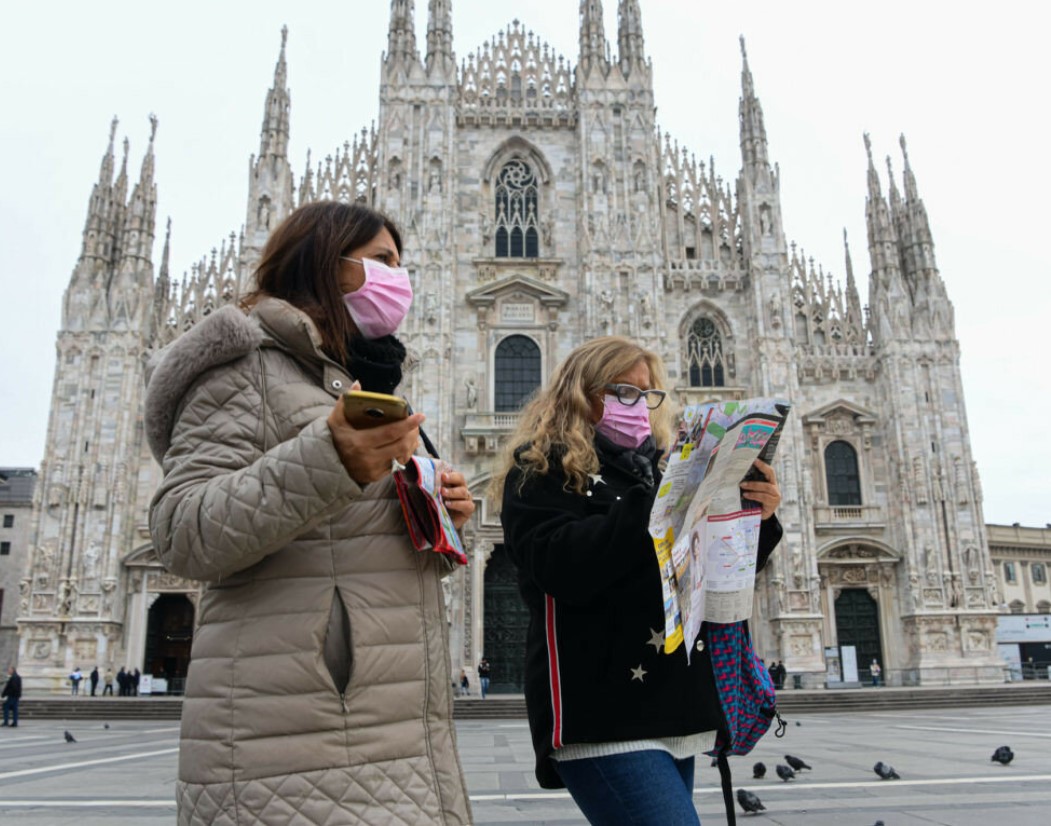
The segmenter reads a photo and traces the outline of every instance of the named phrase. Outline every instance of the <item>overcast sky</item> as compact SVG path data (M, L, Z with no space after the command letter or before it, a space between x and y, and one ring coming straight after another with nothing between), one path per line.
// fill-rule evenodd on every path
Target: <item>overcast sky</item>
M1051 439L1036 432L1051 403L1045 330L1051 323L1046 87L1051 71L1043 4L1018 0L952 4L898 0L875 3L672 0L641 0L646 51L653 61L659 125L700 157L714 156L717 171L731 180L740 168L737 120L740 74L739 34L745 35L756 88L764 109L771 157L781 165L785 232L837 278L843 275L842 229L848 232L863 302L867 299L868 258L864 216L867 168L861 133L869 131L886 192L885 154L901 174L898 133L907 135L911 162L931 220L939 268L955 307L972 444L983 480L986 521L1042 526L1051 521L1048 487ZM290 158L300 176L308 147L321 159L377 117L380 56L386 46L389 3L384 0L141 3L60 1L44 4L18 3L6 9L0 77L4 114L0 129L4 173L0 196L0 346L0 466L38 466L43 454L62 295L79 252L86 207L114 114L121 119L117 139L131 138L130 170L136 178L149 131L148 114L157 113L158 236L154 260L159 263L165 218L173 217L172 268L179 275L244 221L249 155L258 151L260 122L284 23L289 27L288 54L292 107ZM579 45L576 0L453 0L454 47L459 61L516 18L575 64ZM616 47L616 0L605 0L606 34ZM425 51L426 0L416 2L417 44Z

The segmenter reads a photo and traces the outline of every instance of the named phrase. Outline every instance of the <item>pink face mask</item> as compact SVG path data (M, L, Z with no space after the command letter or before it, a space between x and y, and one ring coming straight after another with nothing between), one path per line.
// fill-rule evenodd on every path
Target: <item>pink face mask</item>
M344 260L362 264L365 274L365 281L360 288L353 292L344 294L343 298L351 317L362 336L367 339L375 339L394 333L403 321L412 302L413 293L407 269L401 267L392 268L372 259L355 259L344 257Z
M604 409L601 419L595 426L596 430L618 446L629 448L638 448L651 433L649 410L643 398L631 406L623 404L616 395L608 394L603 398Z

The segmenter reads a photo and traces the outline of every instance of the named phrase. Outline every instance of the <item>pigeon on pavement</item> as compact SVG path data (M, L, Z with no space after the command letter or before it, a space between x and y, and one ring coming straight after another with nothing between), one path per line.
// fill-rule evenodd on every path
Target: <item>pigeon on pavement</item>
M68 730L64 730L64 738L67 743L73 743L78 742Z
M778 764L776 767L776 773L785 782L795 777L795 772L790 768L782 764Z
M765 777L766 771L766 766L761 762L756 762L753 767L753 779L761 779Z
M744 789L738 789L737 794L737 799L739 804L746 813L755 813L766 808L762 803L758 796Z
M812 770L812 767L805 763L802 759L787 754L783 756L790 767L797 771L799 771L803 769Z
M900 779L900 775L895 771L893 767L880 761L873 766L874 771L882 780L893 779Z
M991 760L1006 766L1013 760L1014 754L1010 747L1005 745L997 748L993 754Z

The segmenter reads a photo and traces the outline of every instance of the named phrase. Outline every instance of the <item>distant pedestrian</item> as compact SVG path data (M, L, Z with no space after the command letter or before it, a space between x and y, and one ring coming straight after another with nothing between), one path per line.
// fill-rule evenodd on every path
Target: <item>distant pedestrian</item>
M129 681L132 696L138 696L141 679L141 671L136 667Z
M102 694L104 696L108 695L113 696L113 691L114 675L111 668L107 667L104 678L104 686Z
M14 666L8 668L8 679L0 696L3 696L3 726L18 727L18 707L22 691L22 681Z
M129 676L124 667L123 666L118 670L117 679L119 689L118 693L120 697L128 696L128 684Z
M90 696L95 697L96 695L96 691L99 680L99 674L97 666L95 666L89 675L90 689Z
M79 687L80 683L84 678L82 673L79 667L75 667L69 678L71 683L72 691L72 695L75 696L79 695Z
M880 685L880 681L882 670L877 660L874 657L869 667L871 678L871 683L873 687L877 687Z
M465 670L461 668L460 683L461 696L469 696L469 681L468 676Z
M479 662L477 668L480 684L480 692L483 699L487 696L490 684L490 676L491 668L487 659L483 657Z
M767 668L769 674L772 682L774 684L775 690L778 686L778 678L779 672L777 666L776 661L771 660Z
M785 682L787 674L786 668L782 660L778 660L776 665L777 673L777 677L775 681L775 689L783 689L785 686Z

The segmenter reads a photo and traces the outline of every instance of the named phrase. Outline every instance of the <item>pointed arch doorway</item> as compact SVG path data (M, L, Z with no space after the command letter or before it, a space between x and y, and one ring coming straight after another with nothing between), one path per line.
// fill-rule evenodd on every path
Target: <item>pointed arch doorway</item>
M859 679L866 682L871 680L870 664L874 658L884 667L881 644L879 606L866 588L844 588L836 598L834 603L837 639L840 647L853 646L856 652Z
M158 596L149 609L148 615L144 664L144 673L167 680L167 694L183 694L189 663L194 626L195 606L185 594L167 593Z
M526 638L529 622L528 609L519 593L516 570L503 545L497 543L487 563L484 576L484 649L482 653L489 661L492 672L490 693L522 693L524 689L524 671Z

